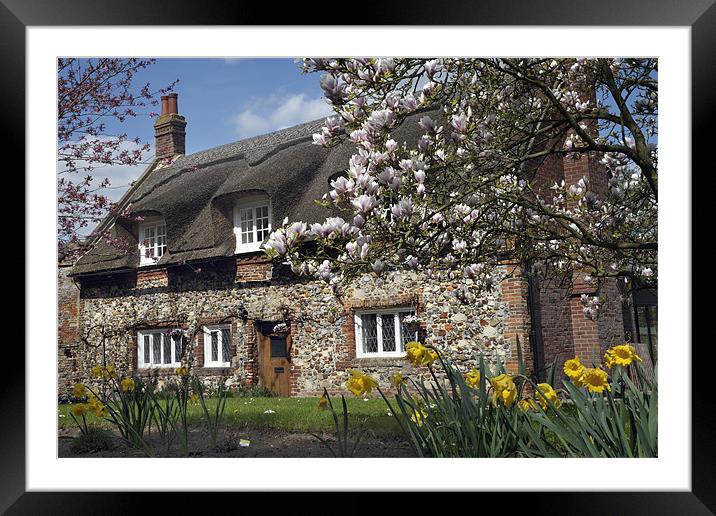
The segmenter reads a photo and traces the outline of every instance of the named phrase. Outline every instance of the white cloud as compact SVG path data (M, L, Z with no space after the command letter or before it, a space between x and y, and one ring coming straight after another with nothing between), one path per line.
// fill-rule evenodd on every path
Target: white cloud
M242 138L253 136L292 126L298 124L330 115L333 111L322 97L311 99L305 94L294 94L282 97L277 95L272 95L254 100L251 107L240 112L233 119L237 135Z

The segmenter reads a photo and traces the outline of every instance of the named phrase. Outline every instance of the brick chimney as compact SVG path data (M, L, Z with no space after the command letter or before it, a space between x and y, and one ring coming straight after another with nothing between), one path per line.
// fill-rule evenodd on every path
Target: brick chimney
M185 128L187 123L185 118L178 114L178 96L175 92L161 97L161 113L154 124L155 134L156 159L172 157L179 154L185 154Z

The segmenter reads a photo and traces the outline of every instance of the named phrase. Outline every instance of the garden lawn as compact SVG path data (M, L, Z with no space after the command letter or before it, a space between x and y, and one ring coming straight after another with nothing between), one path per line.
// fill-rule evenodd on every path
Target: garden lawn
M310 432L333 431L334 427L331 411L318 409L318 397L294 397L290 398L274 397L236 397L227 399L223 420L227 424L238 428L249 427L264 427L295 431ZM353 398L346 398L349 417L349 428L353 429L364 428L378 434L400 434L400 426L393 416L389 416L386 404L381 398L365 400ZM59 429L76 429L76 425L70 414L71 404L59 404L58 409ZM188 423L193 426L202 424L204 416L200 403L188 405ZM86 418L88 424L111 428L110 423L89 413ZM331 400L340 416L341 408L340 396ZM207 399L207 405L211 415L216 399Z

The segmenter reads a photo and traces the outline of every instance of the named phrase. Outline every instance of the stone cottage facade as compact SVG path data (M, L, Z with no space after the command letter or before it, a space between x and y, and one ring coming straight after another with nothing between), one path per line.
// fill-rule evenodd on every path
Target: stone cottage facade
M75 263L61 263L58 274L60 311L58 356L60 396L76 381L90 382L93 365L113 363L121 373L164 378L182 364L194 373L232 387L262 385L281 395L316 395L325 387L334 392L342 391L348 369L356 368L376 375L384 386L393 372L415 373L404 359L404 343L416 339L437 346L464 370L475 366L480 353L493 361L498 358L516 372L518 341L528 370L536 373L553 359L580 356L587 362L598 361L606 347L625 339L620 308L594 322L584 317L578 297L591 287L577 284L573 292L538 283L524 274L519 264L504 264L504 280L486 292L477 292L469 278L440 283L410 271L361 277L339 298L323 282L297 278L287 266L269 261L258 246L282 219L320 222L329 214L313 202L328 190L330 180L343 171L353 150L349 142L329 150L312 144L311 136L323 123L316 121L185 156L185 118L178 114L177 95L162 97L162 113L155 122L157 157L120 202L144 219L106 219L101 225L115 237L131 241L134 252L124 253L100 239ZM594 181L602 171L589 160L570 162L558 158L541 165L536 181L564 180L573 183L586 174ZM416 142L419 131L416 119L408 119L393 135L397 141Z

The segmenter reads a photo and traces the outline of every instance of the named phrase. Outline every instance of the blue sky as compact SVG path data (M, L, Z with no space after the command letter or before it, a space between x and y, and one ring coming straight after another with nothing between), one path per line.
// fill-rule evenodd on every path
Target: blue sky
M294 59L225 59L221 58L203 59L163 58L134 77L138 88L148 81L153 91L180 79L174 91L178 94L179 113L187 118L186 150L188 154L329 115L332 111L323 98L319 82L320 74L302 74ZM141 174L145 165L136 167L114 166L96 170L96 175L110 178L113 186L103 192L115 201L126 191L127 185ZM130 138L139 137L143 142L153 144L153 119L148 116L149 111L160 111L158 106L147 110L145 114L129 120L110 130L127 133ZM145 157L149 162L153 156L153 150Z

